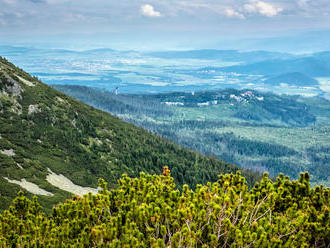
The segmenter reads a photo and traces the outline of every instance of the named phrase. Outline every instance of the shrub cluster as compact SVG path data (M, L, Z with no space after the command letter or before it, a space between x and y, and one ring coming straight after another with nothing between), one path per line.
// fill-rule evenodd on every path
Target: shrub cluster
M30 201L20 192L9 208L0 217L0 247L161 247L327 247L330 242L329 189L321 186L310 188L308 173L302 173L298 182L281 175L273 182L266 173L258 184L249 190L241 173L220 175L217 182L197 186L195 191L184 185L182 191L178 191L168 168L164 168L162 175L150 175L141 173L139 178L131 178L124 174L117 189L108 190L104 180L98 181L102 189L97 195L88 194L82 197L76 196L54 207L49 217L44 213L36 199Z

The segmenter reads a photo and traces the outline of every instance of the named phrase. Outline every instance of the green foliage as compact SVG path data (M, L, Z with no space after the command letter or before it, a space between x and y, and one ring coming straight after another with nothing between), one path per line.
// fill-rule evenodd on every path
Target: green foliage
M282 145L273 144L265 142L247 140L236 136L232 133L225 133L220 135L216 133L206 132L200 135L204 135L208 142L212 143L216 143L220 142L221 144L225 144L228 150L236 151L239 155L256 156L268 156L275 157L290 156L295 155L298 153L294 150L286 147Z
M116 95L110 92L82 86L58 85L55 88L96 107L115 114L120 118L152 131L176 143L205 154L213 155L227 162L237 164L244 168L250 168L269 172L272 177L282 172L294 178L298 177L300 171L308 170L311 174L311 183L316 184L323 183L330 186L329 152L323 149L329 147L330 101L320 97L302 97L233 89L209 91L198 91L193 94L181 92L141 95ZM163 103L170 103L175 104L168 106ZM182 105L174 105L178 102Z
M49 169L58 174L62 174L78 185L96 187L98 178L104 178L111 187L115 187L120 176L125 172L130 176L138 176L141 171L160 174L163 166L168 164L172 169L172 174L179 186L184 184L193 185L217 180L217 175L221 173L228 173L238 171L238 167L210 157L206 157L177 145L151 133L96 109L71 98L47 86L5 60L0 58L0 86L2 90L0 94L0 151L12 149L15 154L10 156L0 153L0 210L6 209L20 188L9 182L2 177L18 180L25 179L54 194L52 197L44 196L38 196L42 205L49 210L54 204L67 198L71 194L55 187L46 181ZM247 176L250 186L257 180L258 174L246 171L242 173ZM34 86L27 85L24 80L32 82ZM31 198L32 195L25 191Z
M141 173L139 178L131 178L124 174L117 189L108 190L105 180L98 181L103 190L96 195L89 194L82 197L76 196L54 207L51 214L47 216L40 210L40 206L36 200L31 201L20 193L9 208L0 217L0 247L49 247L193 247L327 247L330 241L330 227L329 208L330 204L329 189L321 186L310 188L308 173L302 173L298 181L291 181L281 174L274 182L266 175L249 191L244 178L240 173L221 175L216 182L197 185L195 190L190 189L188 185L184 185L182 192L177 190L168 168L164 168L163 175L159 176Z

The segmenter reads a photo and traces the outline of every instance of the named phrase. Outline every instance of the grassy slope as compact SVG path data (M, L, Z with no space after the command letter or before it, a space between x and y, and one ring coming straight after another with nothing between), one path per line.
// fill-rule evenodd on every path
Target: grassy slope
M53 204L72 195L55 187L46 181L48 167L55 173L64 175L79 185L97 187L97 178L102 177L113 187L123 172L131 176L137 176L140 171L159 174L163 165L168 165L172 169L172 174L180 185L184 183L192 185L210 180L215 181L219 173L236 171L237 167L212 158L206 157L176 145L131 124L126 123L107 113L100 111L67 96L47 86L13 65L0 58L0 151L13 149L15 156L8 156L0 153L0 209L6 208L20 188L16 185L7 182L3 177L7 177L18 180L23 178L54 194L52 197L44 196L39 196L41 203L48 208ZM32 104L39 110L34 113L27 113ZM36 85L32 87L23 83L24 79L32 82ZM248 180L253 181L255 176L246 171ZM20 114L18 110L22 110Z

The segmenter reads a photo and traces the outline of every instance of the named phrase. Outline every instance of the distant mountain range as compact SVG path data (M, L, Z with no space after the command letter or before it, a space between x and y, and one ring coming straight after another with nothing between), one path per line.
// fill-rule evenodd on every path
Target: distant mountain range
M318 81L302 73L298 72L290 72L292 73L287 73L272 77L269 78L264 81L262 81L266 84L274 85L287 84L289 85L301 87L306 86L316 86L318 85Z
M268 75L274 75L278 74L298 72L306 75L310 77L326 77L330 76L330 52L324 52L322 53L317 53L315 54L284 59L285 58L277 59L268 59L266 58L262 61L257 62L253 63L246 63L241 65L237 65L225 67L219 67L217 68L213 67L203 68L200 70L215 70L221 72L233 72L243 74Z
M235 50L225 50L205 49L202 50L198 50L176 51L166 51L145 53L145 55L162 58L169 59L198 59L215 60L219 60L235 62L253 62L266 60L281 59L285 59L292 58L295 56L287 53L274 52L264 51L253 51L247 52Z
M9 58L32 74L39 77L48 84L59 84L82 85L112 90L117 87L124 93L141 93L164 92L209 90L230 88L241 89L247 88L285 94L298 94L308 96L322 96L328 99L330 92L329 88L330 72L330 52L320 52L308 54L294 54L266 51L260 51L218 50L210 49L179 51L156 51L152 52L132 51L120 51L104 48L82 51L74 51L59 49L46 49L4 46L0 46L0 53Z
M323 52L307 55L294 55L286 53L282 53L263 51L242 52L235 50L192 50L190 51L171 51L147 53L147 55L157 57L169 59L181 58L198 59L219 60L236 62L240 62L243 64L225 67L212 67L202 68L199 70L215 70L221 72L233 72L243 74L268 75L273 75L288 74L284 77L290 77L289 81L293 82L296 81L304 85L307 79L306 76L313 77L325 77L330 76L330 52ZM310 78L308 84L312 84Z
M258 49L270 51L277 51L300 54L305 53L310 53L320 51L330 51L330 43L328 42L330 39L330 29L325 29L323 30L318 30L296 33L291 33L284 35L276 35L275 33L273 37L265 37L255 38L257 37L234 39L230 39L210 44L210 47L224 49L254 50Z
M41 53L48 54L72 54L76 55L83 54L103 54L101 55L108 54L116 54L120 53L120 54L124 53L133 52L135 51L118 51L108 48L103 48L87 50L77 51L79 50L58 49L37 48L33 47L11 46L1 46L0 44L0 52L2 56L14 55L25 54L43 54Z

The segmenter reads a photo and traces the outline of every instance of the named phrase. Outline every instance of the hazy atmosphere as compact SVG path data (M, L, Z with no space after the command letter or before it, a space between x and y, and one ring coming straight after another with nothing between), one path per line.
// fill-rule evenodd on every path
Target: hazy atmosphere
M326 0L224 0L129 0L116 1L110 0L98 0L94 1L84 0L0 0L0 27L1 43L12 44L38 45L54 47L81 49L108 47L120 49L142 49L147 50L158 49L187 49L198 48L237 49L267 49L284 51L303 52L317 51L329 48L328 44L330 24L330 2ZM285 41L285 44L278 45L279 41Z

